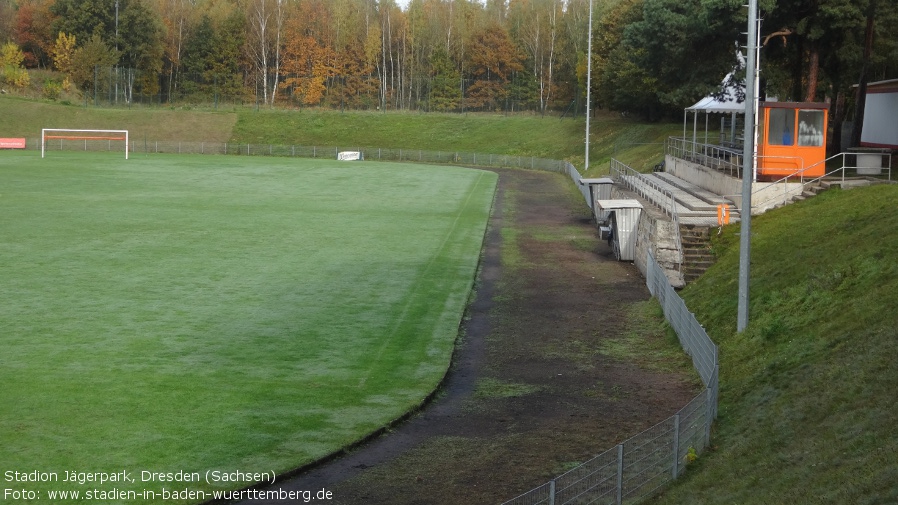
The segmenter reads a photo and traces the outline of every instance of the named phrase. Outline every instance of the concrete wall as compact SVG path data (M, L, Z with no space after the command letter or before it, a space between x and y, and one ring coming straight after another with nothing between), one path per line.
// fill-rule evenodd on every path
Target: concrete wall
M682 255L680 251L679 234L673 223L653 205L643 201L643 208L637 225L634 263L642 275L646 277L648 255L650 251L664 271L671 285L675 287L682 287L684 282L680 269L682 261ZM611 199L640 199L631 193L616 186L612 190Z

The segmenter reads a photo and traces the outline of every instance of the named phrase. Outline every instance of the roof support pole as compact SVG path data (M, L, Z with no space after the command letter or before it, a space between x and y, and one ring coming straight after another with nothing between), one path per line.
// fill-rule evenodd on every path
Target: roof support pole
M709 115L707 112L705 115L706 119L705 124L705 138L704 143L707 145L709 142Z
M693 142L692 151L695 154L697 150L697 117L699 112L696 110L693 114L693 131L692 144Z
M683 139L685 143L687 130L686 129L686 125L688 117L688 109L684 109L683 133Z
M731 146L734 146L736 141L736 133L737 115L735 111L731 115L730 141Z

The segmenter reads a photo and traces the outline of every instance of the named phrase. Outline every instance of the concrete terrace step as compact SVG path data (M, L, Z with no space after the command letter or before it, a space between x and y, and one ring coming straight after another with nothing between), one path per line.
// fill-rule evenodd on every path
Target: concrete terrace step
M738 221L738 212L729 200L667 173L659 172L639 176L647 179L646 184L640 184L643 196L660 207L667 205L668 199L663 191L669 192L675 200L675 210L681 224L704 226L717 225L717 204L729 204L731 208L731 222ZM625 176L625 179L635 179L637 176ZM637 184L642 181L632 181Z
M716 215L717 206L721 204L734 205L731 201L723 197L687 181L665 172L655 172L653 175L675 188L688 194L698 200L704 202L704 207L712 207ZM739 212L734 206L733 213Z

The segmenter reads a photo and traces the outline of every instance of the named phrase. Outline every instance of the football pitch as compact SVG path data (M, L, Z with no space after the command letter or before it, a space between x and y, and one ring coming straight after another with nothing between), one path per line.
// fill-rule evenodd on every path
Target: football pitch
M246 487L254 474L276 474L329 454L379 428L419 404L436 387L448 367L459 324L472 286L497 179L495 173L454 167L265 157L133 155L52 152L45 160L35 153L0 152L0 294L0 363L0 474L6 487L35 492L12 502L49 501L54 490L135 492L118 503L159 502L161 489L208 491ZM9 481L10 472L27 473L32 479ZM178 501L196 502L213 497L209 494ZM82 474L71 483L68 471Z

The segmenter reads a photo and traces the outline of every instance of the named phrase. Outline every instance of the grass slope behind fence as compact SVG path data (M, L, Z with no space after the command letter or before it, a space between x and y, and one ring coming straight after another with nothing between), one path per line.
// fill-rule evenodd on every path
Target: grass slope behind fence
M137 483L107 483L102 489L189 488L202 491L245 486L245 482L223 484L139 482L140 472L231 470L278 473L322 456L369 433L412 408L434 389L448 365L459 323L473 280L496 181L494 173L446 167L267 158L155 156L126 162L114 154L69 154L41 160L35 153L0 154L0 210L5 224L0 246L3 303L0 309L4 350L0 370L0 460L3 470L57 472L61 481L65 471L132 471ZM48 482L22 485L47 497L49 489L85 490L94 486Z

